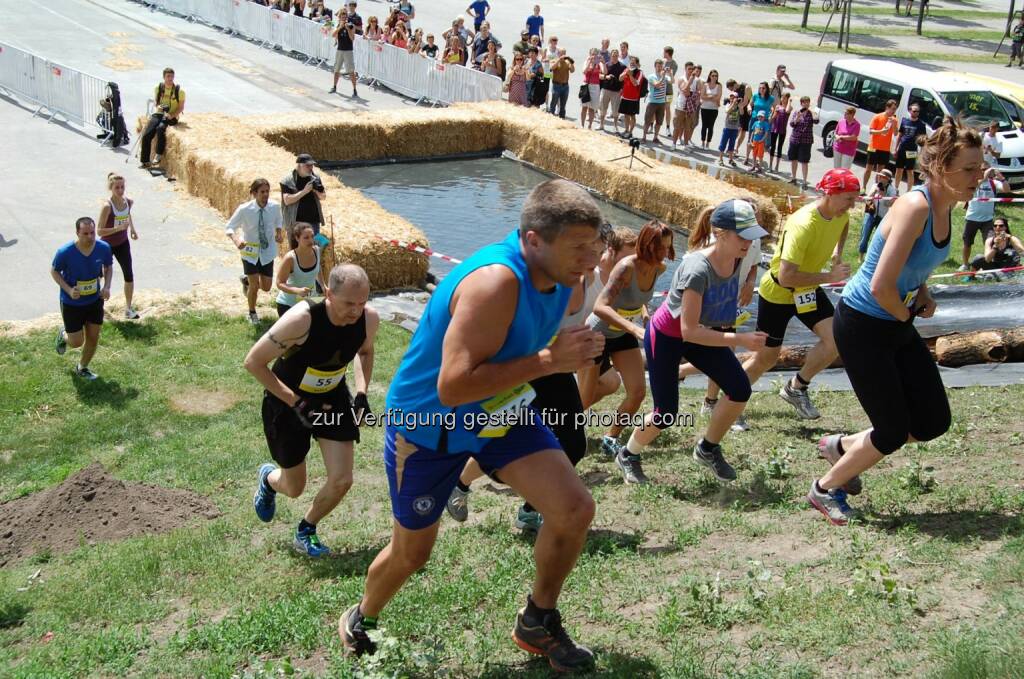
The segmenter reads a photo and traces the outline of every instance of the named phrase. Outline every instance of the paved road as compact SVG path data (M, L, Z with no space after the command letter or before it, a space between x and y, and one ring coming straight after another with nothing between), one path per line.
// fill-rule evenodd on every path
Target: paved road
M174 193L170 184L124 163L125 155L98 147L90 135L33 117L16 102L0 98L0 167L8 189L0 196L0 284L31 294L10 295L0 309L0 319L25 319L55 310L56 290L47 271L55 247L73 237L73 220L82 214L97 215L105 190L105 174L115 170L126 174L142 238L134 247L138 287L180 291L207 280L229 280L236 275L227 250L194 241L197 228L213 231L222 217ZM126 0L50 0L43 4L7 4L0 30L1 39L120 84L128 119L141 114L163 67L172 64L188 94L187 112L216 111L241 114L311 110L369 110L410 106L410 101L384 91L360 88L361 99L327 94L331 74L199 24L150 10ZM776 63L786 63L800 91L815 94L829 54L736 48L713 43L724 33L743 38L760 32L748 25L753 11L745 2L682 0L667 10L656 0L636 0L628 5L595 0L588 3L557 3L543 6L549 32L557 32L571 54L581 55L602 36L629 40L645 64L651 64L663 44L675 45L677 61L692 60L719 69L724 78L737 77L752 83L770 76ZM439 0L419 7L416 23L439 36L453 16L465 10L465 0ZM533 2L496 3L491 18L499 35L509 46ZM386 3L364 0L359 5L363 16L386 14ZM811 176L818 176L830 163L815 155ZM576 116L579 102L571 98L569 115ZM765 21L779 21L776 14L764 14ZM985 68L995 75L1005 75L1000 68ZM115 273L115 295L121 286Z

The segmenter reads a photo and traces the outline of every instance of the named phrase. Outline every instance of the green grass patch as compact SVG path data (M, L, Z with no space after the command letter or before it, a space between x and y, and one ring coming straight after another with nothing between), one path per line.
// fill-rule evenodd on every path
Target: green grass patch
M847 53L836 49L834 45L821 45L791 42L748 41L718 40L719 44L758 49L768 49L821 52L837 54L845 54L917 61L944 61L970 63L1002 63L1005 57L993 57L989 54L971 54L940 52L930 52L864 47L853 44Z
M972 9L942 9L930 8L925 18L925 24L931 18L990 19L1005 19L1007 13L995 11ZM804 6L804 2L794 1L783 7L759 4L751 5L750 9L762 12L797 15L802 16ZM854 21L858 15L865 16L891 16L896 17L894 6L890 7L855 7L853 14ZM822 4L820 0L811 3L810 17L817 15L827 17L828 13L821 11ZM900 18L916 21L917 13L916 3L910 17L906 17L905 10L898 14Z
M445 521L430 565L410 580L381 617L381 653L369 660L346 659L334 633L337 616L360 595L367 567L390 535L391 522L380 430L364 429L356 454L355 487L319 530L334 555L312 563L289 550L293 529L325 475L315 445L309 459L310 483L300 500L278 499L278 515L269 526L256 520L250 507L256 467L268 458L259 416L261 390L240 365L257 333L239 318L192 312L130 325L108 323L93 365L102 379L86 385L72 379L73 356L55 357L49 331L0 341L0 498L11 499L52 486L96 459L121 478L190 489L210 497L223 514L167 533L36 556L0 570L0 666L4 677L169 676L548 677L549 668L513 647L507 635L533 575L532 543L510 528L518 502L483 480L470 496L471 520L464 526ZM597 652L599 675L621 677L818 677L823 667L858 676L1010 677L1023 661L1024 494L1018 484L1024 437L1024 387L951 389L954 426L941 440L903 450L865 476L866 492L855 500L866 518L845 530L833 529L801 503L809 481L823 470L813 443L823 433L861 429L867 421L850 393L817 392L821 421L800 422L774 393L756 394L747 411L753 430L726 438L724 446L739 472L738 482L721 487L688 454L698 430L668 429L644 455L651 486L626 488L612 463L594 451L579 467L598 503L598 515L561 603L568 629ZM371 402L377 411L410 336L387 323L380 332ZM199 390L230 394L235 404L220 412L190 416L174 405ZM683 388L680 410L696 413L703 394Z
M998 42L1003 36L1003 31L999 30L971 29L931 29L923 28L921 37L937 39L956 40L987 40ZM852 34L855 40L857 35L874 36L906 36L913 37L918 35L915 28L859 26L854 22ZM774 23L765 25L757 24L762 28L777 30L786 30L808 35L820 35L825 29L824 25L810 25L805 29L796 24L788 23ZM838 34L838 26L831 26L827 29L829 34Z

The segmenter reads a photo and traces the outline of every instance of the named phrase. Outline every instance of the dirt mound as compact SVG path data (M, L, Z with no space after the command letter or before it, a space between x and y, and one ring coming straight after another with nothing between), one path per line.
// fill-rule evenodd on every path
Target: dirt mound
M82 544L113 541L141 535L167 532L197 518L212 519L221 513L208 498L186 490L122 481L113 477L97 462L69 477L56 487L0 505L0 567L16 562L44 549L52 553L61 553L73 550Z

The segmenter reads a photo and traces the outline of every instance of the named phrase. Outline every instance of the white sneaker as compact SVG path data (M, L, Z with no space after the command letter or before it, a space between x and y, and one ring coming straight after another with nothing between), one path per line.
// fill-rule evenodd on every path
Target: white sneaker
M717 399L713 401L709 401L706 397L702 402L699 412L700 416L710 416L713 411L715 406L717 403Z
M137 311L136 312L132 306L126 307L124 315L127 320L137 320L140 316Z
M260 321L258 314L254 311L248 313L248 320L251 324L255 326L259 325Z
M749 430L750 428L749 424L746 421L743 413L741 413L736 420L731 426L731 431L741 432Z

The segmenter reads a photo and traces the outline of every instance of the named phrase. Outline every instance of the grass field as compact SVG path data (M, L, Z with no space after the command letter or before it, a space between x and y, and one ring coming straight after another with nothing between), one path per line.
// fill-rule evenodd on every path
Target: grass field
M997 43L1003 36L1003 31L999 30L971 29L922 29L922 37L937 39L956 40L988 40ZM854 40L859 35L882 36L907 36L912 37L917 35L915 28L897 27L859 26L855 24L852 30ZM796 23L775 23L761 26L767 29L795 31L803 34L820 36L826 25L809 24L805 30ZM838 34L838 19L835 26L829 26L829 34Z
M972 63L1003 63L1004 56L993 57L989 54L973 54L942 52L929 52L866 47L858 45L854 42L848 51L841 54L921 61L942 61ZM725 40L718 40L718 44L749 48L824 52L840 54L833 43L820 45L794 42ZM811 31L805 33L811 36Z
M341 506L321 524L320 533L335 555L313 563L289 550L292 531L324 474L317 453L311 456L312 483L301 501L278 500L278 516L270 526L257 521L250 506L256 467L268 458L258 413L260 391L240 363L256 332L239 318L194 311L138 323L107 323L94 368L102 377L95 383L76 382L69 373L75 353L57 358L48 332L0 341L0 501L51 487L95 459L118 477L192 489L211 498L223 515L170 533L78 549L66 555L44 553L0 571L0 669L3 677L125 676L545 677L548 667L515 648L508 635L532 573L531 543L510 528L517 501L506 491L482 482L471 496L472 517L464 526L445 521L432 562L410 581L381 617L383 639L380 654L362 663L344 658L334 630L338 614L359 597L366 568L390 533L390 514L379 430L364 430L357 451L355 486ZM855 500L866 519L843 530L832 527L800 502L812 478L823 469L812 444L823 433L862 428L867 422L851 393L819 393L820 421L800 422L775 394L756 394L747 412L755 429L725 439L726 452L740 470L737 483L724 488L697 467L687 453L696 432L670 429L645 458L652 485L626 488L611 463L594 453L579 468L598 503L598 514L561 604L569 629L597 652L599 674L617 677L818 677L823 676L1018 677L1024 662L1024 488L1024 387L951 390L954 426L942 439L903 451L865 477L866 493ZM372 403L379 413L386 385L408 342L407 332L386 324L379 335ZM212 407L207 416L178 413L182 398ZM701 394L684 389L682 410L696 413Z

